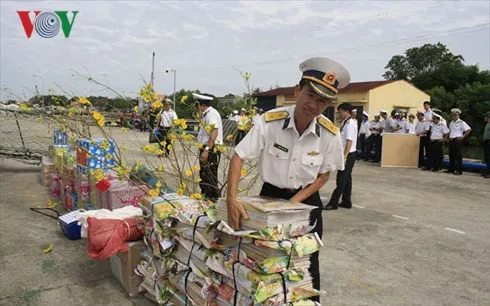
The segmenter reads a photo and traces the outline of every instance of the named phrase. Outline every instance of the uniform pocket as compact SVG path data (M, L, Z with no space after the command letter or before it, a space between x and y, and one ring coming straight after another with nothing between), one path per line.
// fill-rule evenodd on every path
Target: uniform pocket
M273 145L272 144L269 148L268 153L275 159L279 160L284 161L289 159L289 153L282 150L278 148Z
M302 158L302 171L305 178L312 181L316 179L318 175L321 166L323 162L323 156L324 155L320 154L315 156L305 155Z

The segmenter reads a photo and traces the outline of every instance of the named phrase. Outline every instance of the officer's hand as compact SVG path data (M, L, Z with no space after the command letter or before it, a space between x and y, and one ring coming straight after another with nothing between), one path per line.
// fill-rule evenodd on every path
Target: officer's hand
M240 219L242 218L246 220L250 219L249 218L249 217L245 210L242 202L238 200L234 197L227 197L228 220L228 224L234 229L239 229L240 225Z
M201 157L201 161L206 162L207 162L209 153L208 151L204 150L201 154L200 159Z

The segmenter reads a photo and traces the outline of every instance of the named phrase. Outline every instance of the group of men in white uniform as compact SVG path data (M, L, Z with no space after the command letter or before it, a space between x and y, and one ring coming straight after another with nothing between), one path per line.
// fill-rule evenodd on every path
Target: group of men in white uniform
M418 121L414 122L415 115L411 114L408 116L409 121L405 120L406 113L397 110L393 110L390 117L387 116L387 111L381 110L379 115L375 115L374 121L369 121L369 116L365 111L363 114L363 120L359 131L360 137L361 149L365 160L371 159L375 162L379 162L381 158L381 151L382 135L385 133L405 133L414 134L420 136L419 159L419 168L436 172L441 170L443 162L443 143L444 139L449 139L449 167L445 172L457 175L461 175L463 171L462 164L462 148L463 140L467 138L471 132L471 129L466 122L460 118L461 110L455 107L451 111L452 119L448 126L440 110L431 108L430 102L424 101L424 111L418 111L416 116ZM375 152L374 157L370 157L374 145Z

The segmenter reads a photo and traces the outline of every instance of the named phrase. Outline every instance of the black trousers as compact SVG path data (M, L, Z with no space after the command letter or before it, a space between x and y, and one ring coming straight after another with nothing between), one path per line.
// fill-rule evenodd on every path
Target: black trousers
M168 140L168 134L170 130L170 127L160 127L158 131L158 137L159 143L160 149L162 149L168 155L170 151L168 147L169 143L170 144L167 140ZM163 147L160 143L162 142L164 142L166 143L164 149Z
M373 159L376 162L380 162L381 158L382 142L382 138L380 134L372 134L371 136L373 144L374 144L375 151L375 155Z
M484 155L484 159L487 166L486 173L486 174L490 174L490 140L484 140L482 146L483 144Z
M316 225L311 232L316 232L320 238L322 238L323 228L322 211L323 211L322 207L323 205L318 191L308 198L301 203L317 207L316 209L311 210L310 217L310 225L316 224ZM264 183L260 192L260 196L266 196L280 198L288 200L292 198L301 188L293 192L289 190L279 188L273 185L268 183ZM319 259L319 251L312 254L310 258L310 266L309 271L312 277L312 281L314 289L320 290L320 282ZM319 296L310 299L318 302L320 301Z
M440 141L431 141L430 146L430 153L428 168L432 169L437 170L441 169L443 160L443 144L442 140Z
M420 136L419 155L418 166L419 168L423 167L427 167L427 163L429 156L430 139L429 136Z
M200 174L201 182L199 183L202 195L203 193L206 198L215 202L220 197L220 193L218 185L218 171L220 159L220 152L214 153L213 148L209 149L209 153L207 162L203 162L199 157L200 169ZM200 150L199 154L202 154L203 150Z
M449 149L449 158L450 162L448 171L449 170L450 171L462 172L462 147L463 143L462 140L461 140L454 138L450 140Z
M238 145L242 139L246 136L247 132L248 131L242 130L238 130L237 139L236 137L235 145Z
M373 146L373 139L374 141L373 135L370 135L367 139L366 137L366 142L365 146L363 150L363 156L366 161L370 159L371 157L372 150Z
M344 171L337 171L336 184L336 188L333 192L331 197L328 203L334 206L338 206L339 204L340 197L342 197L342 203L349 205L352 205L351 195L352 193L352 171L356 160L355 151L348 154Z
M366 139L365 134L359 134L359 149L363 152L359 156L364 158L366 149Z

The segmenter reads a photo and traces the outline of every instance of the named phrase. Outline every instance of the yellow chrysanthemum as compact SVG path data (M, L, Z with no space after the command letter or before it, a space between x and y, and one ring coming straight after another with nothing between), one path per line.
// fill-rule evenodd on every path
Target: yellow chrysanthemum
M199 183L203 180L199 177L197 179L198 184Z
M172 150L172 145L168 144L170 145L167 146L168 150Z
M202 149L203 148L203 144L201 143L196 143L196 147L199 149Z
M185 175L189 177L192 176L192 170L186 170L184 173Z
M198 165L196 165L192 167L192 170L196 171L200 171L200 166Z
M193 199L198 199L198 200L202 199L202 195L198 193L194 193L190 195L190 198Z
M247 170L244 168L242 168L240 173L242 177L245 177L247 174Z
M178 196L182 196L184 192L183 189L179 188L176 193L177 193Z
M128 149L126 145L123 145L122 148L123 151L127 151L127 149Z
M189 96L185 95L181 97L180 101L181 103L185 103L188 99L188 97Z
M158 188L162 188L160 187L162 186L160 182L158 181L155 186Z
M127 128L125 127L123 127L121 128L122 132L126 132L127 130Z
M158 189L152 189L148 191L148 195L152 197L155 197L159 195L160 194L160 190Z
M107 153L105 157L106 157L107 160L112 160L113 158L113 156L109 153Z
M139 107L138 106L134 106L134 111L137 112L139 111Z
M159 172L160 173L164 171L164 166L162 165L156 168L156 172Z
M231 134L230 134L226 136L226 140L229 141L231 141L233 139L233 135Z
M83 105L91 105L91 102L86 98L82 96L79 99L79 103Z

